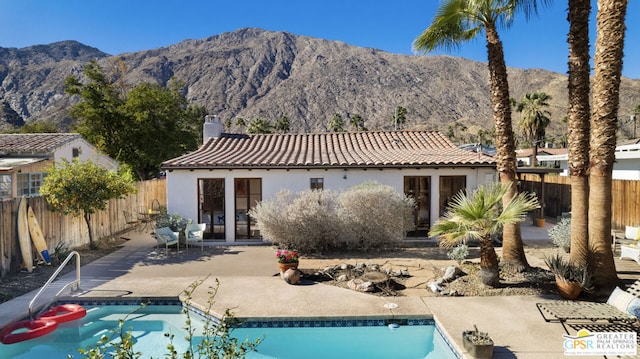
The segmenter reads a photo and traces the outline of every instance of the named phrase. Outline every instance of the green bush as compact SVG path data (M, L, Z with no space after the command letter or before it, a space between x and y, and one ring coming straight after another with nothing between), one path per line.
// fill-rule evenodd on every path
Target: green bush
M373 249L395 244L403 240L407 231L413 229L413 217L414 201L390 187L373 182L367 182L342 192L327 190L309 190L293 194L289 191L281 191L274 198L260 202L249 214L256 219L266 240L276 243L282 247L295 248L300 251L310 253L339 248Z

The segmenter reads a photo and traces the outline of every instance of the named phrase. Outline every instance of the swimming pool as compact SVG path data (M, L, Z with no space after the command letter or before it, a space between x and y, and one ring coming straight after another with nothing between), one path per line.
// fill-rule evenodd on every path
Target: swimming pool
M398 325L381 320L354 320L315 321L311 320L248 322L233 331L233 337L251 340L262 338L257 352L250 353L247 358L259 359L270 358L409 358L413 359L424 358L457 358L431 319L400 320ZM189 348L185 336L185 316L180 305L150 305L143 308L136 305L85 305L87 312L85 318L62 324L52 333L36 339L9 345L0 344L0 358L29 358L66 359L68 354L81 359L77 349L95 345L101 336L118 327L118 321L128 316L123 328L130 330L136 343L133 349L143 353L145 358L153 357L158 358L167 354L165 333L174 334L174 344L179 354ZM192 312L191 321L197 336L201 333L204 326L204 318Z

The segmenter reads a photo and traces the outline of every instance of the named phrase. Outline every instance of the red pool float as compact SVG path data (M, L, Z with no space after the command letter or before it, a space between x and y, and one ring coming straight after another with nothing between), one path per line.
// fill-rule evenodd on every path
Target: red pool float
M0 330L0 341L4 344L11 344L39 337L50 333L56 329L58 325L58 323L52 320L35 319L37 320L25 320L14 323ZM21 330L26 329L26 332Z
M86 315L86 309L78 304L63 304L61 305L53 306L48 310L39 315L36 319L50 320L54 321L59 324L75 320L82 318Z

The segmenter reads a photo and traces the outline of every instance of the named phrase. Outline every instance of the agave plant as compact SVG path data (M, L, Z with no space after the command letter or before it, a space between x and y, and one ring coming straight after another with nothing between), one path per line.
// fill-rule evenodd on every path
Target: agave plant
M509 189L510 185L491 184L480 187L469 195L463 191L459 192L452 200L446 213L434 225L431 229L429 235L439 237L441 247L451 247L471 239L479 240L480 246L480 265L483 284L495 287L499 285L499 268L497 255L493 246L492 236L500 231L505 224L519 223L525 219L527 212L540 208L537 198L529 194L521 193L514 197L504 206L502 200L503 196Z

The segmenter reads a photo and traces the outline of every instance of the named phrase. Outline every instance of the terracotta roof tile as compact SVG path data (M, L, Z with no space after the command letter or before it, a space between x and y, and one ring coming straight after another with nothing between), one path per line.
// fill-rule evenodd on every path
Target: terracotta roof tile
M300 134L260 134L256 135L224 134L218 138L211 138L198 150L164 162L161 166L165 169L258 168L286 168L375 167L418 167L457 166L494 166L495 162L491 157L459 149L439 132L425 131L367 131L355 132Z

